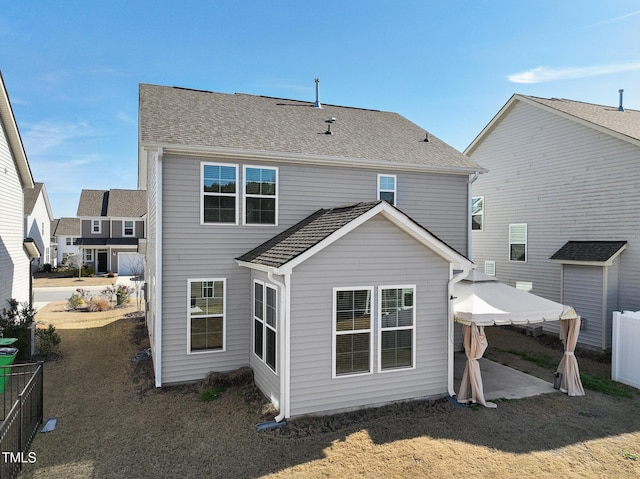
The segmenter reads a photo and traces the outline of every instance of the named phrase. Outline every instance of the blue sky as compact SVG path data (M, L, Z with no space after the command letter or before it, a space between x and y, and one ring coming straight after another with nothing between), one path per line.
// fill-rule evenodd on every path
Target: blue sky
M315 96L314 78L319 77L322 103L396 111L462 151L514 93L561 98L618 106L618 90L623 87L626 108L640 109L640 3L635 1L549 0L514 0L430 2L426 0L208 1L35 1L0 0L0 65L35 180L45 182L55 217L75 216L81 189L136 188L138 83L151 83L230 93L238 92L313 101Z

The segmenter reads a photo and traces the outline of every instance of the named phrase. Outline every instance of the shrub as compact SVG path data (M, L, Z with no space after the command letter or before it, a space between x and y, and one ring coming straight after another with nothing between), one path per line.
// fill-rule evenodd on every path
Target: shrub
M129 296L133 293L134 289L130 287L123 285L119 285L117 286L111 286L107 287L102 291L102 295L110 298L115 295L116 299L116 305L119 306L124 304L128 302Z
M43 265L41 269L42 269L42 272L49 273L53 272L52 271L52 265L49 263L47 263Z
M19 304L15 299L8 300L9 305L9 309L3 308L0 314L0 336L7 337L17 338L17 342L13 346L19 349L17 359L29 359L31 355L31 337L30 328L34 321L35 311L28 303Z
M110 301L104 298L98 298L92 297L88 303L88 307L89 311L93 312L104 311L111 309L111 305Z
M60 336L53 325L49 324L48 328L44 329L40 328L36 329L35 333L37 344L38 351L42 354L47 355L56 351L61 342Z
M81 295L76 293L73 293L69 299L68 297L67 304L69 309L76 310L80 308L84 303L84 301Z

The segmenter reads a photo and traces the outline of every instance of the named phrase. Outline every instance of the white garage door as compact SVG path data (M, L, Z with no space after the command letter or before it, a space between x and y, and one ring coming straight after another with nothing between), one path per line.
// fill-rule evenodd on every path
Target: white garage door
M129 276L133 275L136 271L139 273L144 271L144 258L142 254L136 253L118 253L118 275L123 276Z

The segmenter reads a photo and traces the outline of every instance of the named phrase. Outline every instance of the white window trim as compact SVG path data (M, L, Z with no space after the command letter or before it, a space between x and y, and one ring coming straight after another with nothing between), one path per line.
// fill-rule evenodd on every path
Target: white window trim
M484 221L485 203L484 196L477 196L472 198L472 208L473 208L473 200L477 199L481 199L482 203L482 208L480 213L473 214L473 209L472 210L471 213L472 221L474 216L482 216L481 227L482 228L474 230L472 226L472 231L484 231Z
M377 301L377 338L378 372L384 374L412 370L416 369L416 333L417 327L416 323L417 313L417 286L414 284L410 285L396 285L378 286L377 291L378 296ZM404 326L400 327L382 327L382 291L386 289L413 289L413 308L412 326L408 327ZM385 369L382 368L382 331L392 331L407 330L409 329L413 330L412 339L412 366L406 367L401 367Z
M91 227L91 234L101 234L102 232L102 220L98 219L92 219L90 229ZM98 231L94 231L94 222L97 222L98 226Z
M135 237L136 235L136 221L134 220L122 220L122 236L125 237ZM126 234L125 223L127 222L131 222L132 224L132 234Z
M92 249L86 249L85 251L85 255L83 261L89 262L93 262L94 260L94 250Z
M65 240L65 245L68 246L72 246L73 242L71 237L66 237Z
M231 226L238 225L239 206L239 202L241 183L239 176L239 164L208 162L201 162L200 167L199 199L200 203L200 224L204 226ZM205 166L212 166L231 167L235 169L236 183L236 191L234 194L224 193L208 193L204 192L204 172ZM204 221L204 199L205 195L210 196L218 196L235 197L235 222L221 223Z
M270 371L277 376L279 367L278 354L278 342L279 342L277 325L278 323L278 288L274 285L255 279L253 283L252 296L252 316L255 321L259 321L262 325L263 332L262 337L262 358L255 353L255 334L254 325L252 322L252 352L256 359L265 365L269 371ZM267 337L266 333L267 328L275 332L276 338L276 367L274 370L267 362ZM270 326L267 321L267 289L271 289L275 292L276 304L276 328ZM255 316L255 285L257 284L261 286L263 293L263 304L262 319Z
M394 195L394 201L393 206L397 206L398 202L398 198L397 191L398 187L397 182L397 175L393 174L377 174L377 199L381 201L381 193L386 192L392 192ZM394 190L386 189L381 189L381 179L388 177L394 179Z
M197 355L217 353L221 353L226 351L226 343L227 335L226 331L227 321L227 289L226 278L193 278L187 280L186 308L187 326L186 330L187 334L187 355ZM223 322L223 342L222 349L203 350L191 351L191 344L191 284L194 282L219 282L219 281L223 283L223 310L222 314Z
M279 216L279 192L280 188L279 183L279 168L275 167L255 165L243 165L242 174L242 223L244 226L257 227L265 227L278 226ZM247 198L272 198L268 195L246 194L246 170L250 168L272 170L275 172L275 176L276 192L274 196L275 202L275 223L246 223L246 206Z
M509 262L514 263L528 263L528 227L527 223L513 223L508 225L509 226L508 237L508 258ZM511 246L516 244L524 244L525 249L524 253L525 255L525 260L523 261L511 260ZM517 242L512 242L511 238L512 232L511 233L512 227L524 227L524 231L525 239L524 243Z
M332 378L337 379L350 378L374 374L374 367L373 363L374 355L374 312L372 307L374 298L374 287L370 286L356 286L352 287L334 287L332 293ZM370 295L369 303L370 313L370 328L367 330L354 330L339 332L336 329L336 308L337 306L336 293L340 291L359 291L362 290L368 290ZM349 374L336 374L336 368L337 336L345 334L352 334L360 332L368 332L370 336L369 347L370 354L369 363L369 371Z

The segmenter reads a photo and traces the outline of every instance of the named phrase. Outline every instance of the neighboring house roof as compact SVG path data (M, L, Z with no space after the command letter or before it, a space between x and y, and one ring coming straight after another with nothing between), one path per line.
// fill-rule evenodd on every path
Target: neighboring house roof
M50 220L53 219L53 216L49 201L47 192L44 183L40 182L35 182L33 188L29 188L24 191L24 215L31 215L35 206L40 195L42 195L45 202L45 204Z
M468 259L440 240L423 227L412 220L398 209L384 201L374 201L347 206L319 210L297 224L277 235L273 238L236 259L240 263L248 267L257 266L276 270L285 267L288 271L295 266L377 214L382 214L403 230L422 242L430 245L440 256L462 262L471 263Z
M147 200L146 191L142 190L128 190L122 189L100 190L89 190L83 189L81 194L77 212L77 217L96 217L135 218L144 216L147 212Z
M308 102L242 94L227 94L144 84L140 84L140 147L162 147L167 150L202 152L270 159L276 158L300 162L327 162L349 166L367 165L400 167L443 172L467 172L484 171L477 163L397 113L322 104L322 108L315 108L313 102Z
M576 263L585 264L593 264L610 265L613 260L625 250L628 241L569 241L564 245L555 253L550 258L552 261L566 264Z
M4 127L5 133L15 161L20 179L23 188L32 188L34 185L33 178L15 118L1 71L0 74L0 121Z
M81 234L81 220L78 218L65 217L58 220L55 229L52 227L52 236L79 237Z
M484 140L487 136L508 113L517 102L522 102L545 110L581 124L640 146L640 111L625 108L623 112L617 107L593 104L570 100L552 98L550 99L514 94L467 148L464 153L469 156Z

